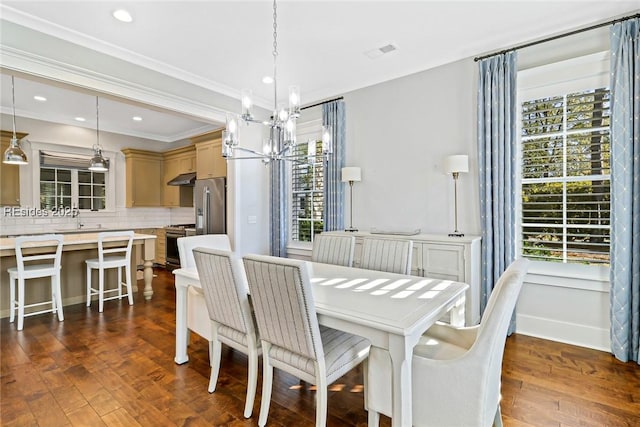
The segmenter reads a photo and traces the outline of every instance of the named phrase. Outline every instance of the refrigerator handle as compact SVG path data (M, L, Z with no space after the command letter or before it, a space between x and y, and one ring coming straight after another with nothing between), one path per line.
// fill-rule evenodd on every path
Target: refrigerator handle
M208 234L210 225L209 226L210 217L209 219L210 212L209 214L210 208L210 190L208 186L205 185L203 195L203 215L204 219L203 228L203 234Z

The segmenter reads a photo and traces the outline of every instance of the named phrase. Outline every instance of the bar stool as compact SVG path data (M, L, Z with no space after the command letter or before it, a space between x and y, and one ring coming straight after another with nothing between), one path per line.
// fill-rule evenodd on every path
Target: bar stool
M16 307L18 311L18 317L17 330L23 330L24 317L47 313L57 313L60 322L64 320L60 286L61 257L62 251L63 236L53 234L34 236L22 236L15 239L15 250L17 266L6 269L10 277L10 323L14 321ZM40 278L51 277L51 300L35 303L25 304L25 281L29 279ZM33 312L25 313L25 308L41 306L51 304L51 308ZM23 248L38 248L36 253L32 255L23 253ZM33 264L33 261L50 260L50 262ZM18 290L18 298L16 301L16 279Z
M104 301L128 297L129 305L133 305L133 297L131 285L131 256L134 231L115 231L113 232L102 232L98 234L98 251L99 257L86 260L87 274L87 307L90 306L92 296L98 295L99 301L99 312L103 312ZM118 277L117 287L105 290L104 286L105 276L105 269L117 268ZM98 270L99 285L97 289L92 287L92 272L93 268ZM126 282L122 282L122 267L125 267ZM118 294L105 298L105 294L117 293ZM122 293L122 285L126 286L126 293Z

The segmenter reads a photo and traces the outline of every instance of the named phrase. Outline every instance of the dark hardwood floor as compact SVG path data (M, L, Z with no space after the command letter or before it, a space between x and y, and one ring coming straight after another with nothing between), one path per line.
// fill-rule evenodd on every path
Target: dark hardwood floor
M83 304L65 307L65 322L60 322L50 314L26 318L24 330L20 332L4 318L0 323L1 345L0 425L5 426L200 426L256 426L260 402L260 383L252 419L242 417L247 372L245 356L225 347L217 391L211 395L207 391L209 371L207 342L194 334L190 344L190 361L182 366L174 364L175 294L172 275L159 269L154 282L155 295L150 302L144 302L141 285L134 306L114 301L106 302L104 313L98 313L96 303L87 309ZM502 411L505 426L640 426L640 366L634 363L621 363L607 353L516 335L508 339L504 358ZM276 369L269 422L269 426L311 426L314 422L314 390L291 376ZM366 426L367 415L363 408L362 371L357 369L344 377L331 387L328 408L328 426ZM390 426L389 418L383 417L381 425Z

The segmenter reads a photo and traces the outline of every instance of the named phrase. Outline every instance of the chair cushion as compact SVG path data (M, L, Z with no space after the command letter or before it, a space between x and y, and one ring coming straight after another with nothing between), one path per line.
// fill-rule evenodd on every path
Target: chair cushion
M320 331L325 357L325 362L328 384L346 373L367 357L368 351L370 344L368 340L359 336L340 331L320 325ZM309 358L274 345L271 348L269 356L274 359L284 364L289 365L311 376L315 376L314 361Z

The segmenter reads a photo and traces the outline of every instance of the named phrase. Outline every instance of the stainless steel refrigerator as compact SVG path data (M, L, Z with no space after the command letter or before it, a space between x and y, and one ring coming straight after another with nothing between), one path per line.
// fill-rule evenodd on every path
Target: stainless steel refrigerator
M195 180L194 199L196 218L196 234L226 234L226 178L213 178L211 179Z

